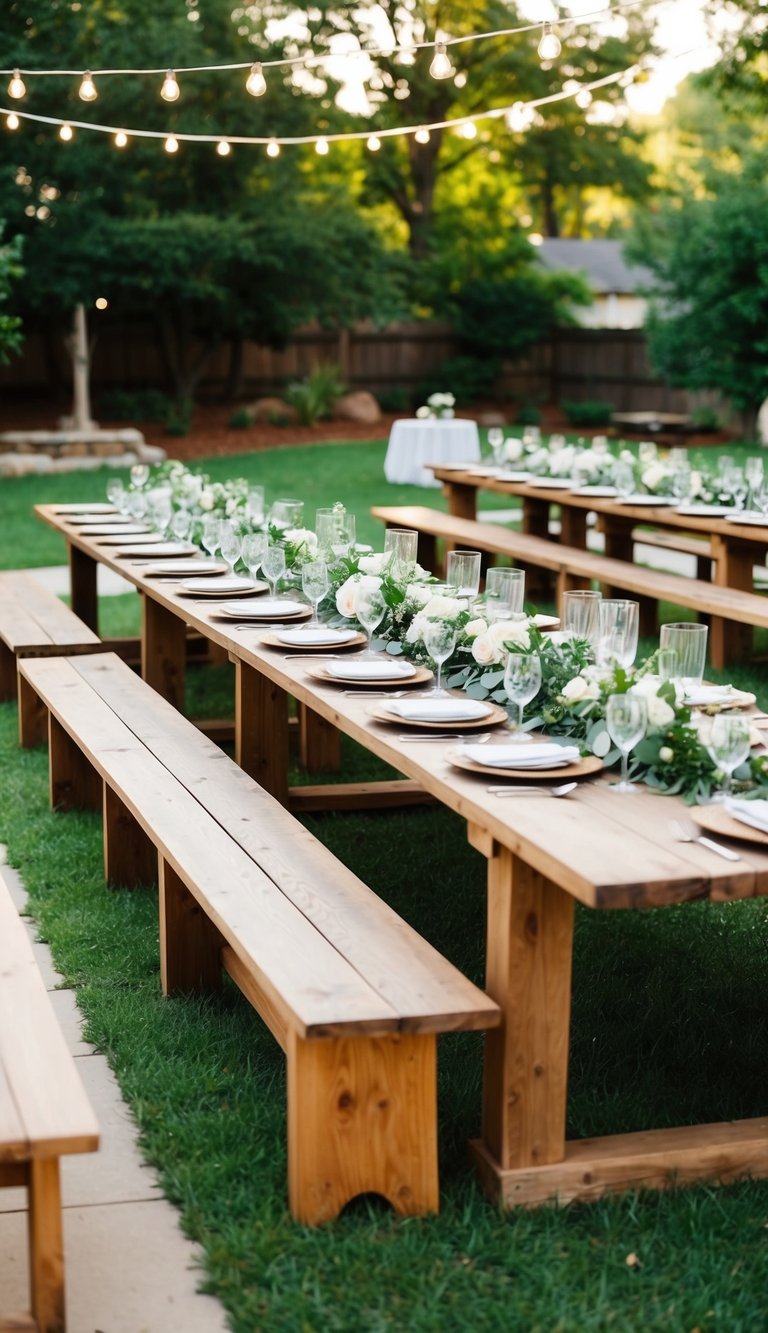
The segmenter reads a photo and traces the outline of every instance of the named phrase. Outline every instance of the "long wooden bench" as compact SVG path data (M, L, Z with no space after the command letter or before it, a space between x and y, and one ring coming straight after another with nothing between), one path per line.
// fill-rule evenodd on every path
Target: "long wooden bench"
M16 698L17 691L17 660L26 657L97 652L104 649L104 645L98 636L56 596L49 592L28 573L21 571L0 571L0 699ZM23 734L24 718L20 713L20 729Z
M500 1021L499 1008L416 933L228 757L111 653L88 658L24 660L20 665L20 681L30 715L48 712L51 796L54 807L87 806L103 808L105 877L118 885L159 880L161 972L164 994L214 990L226 970L267 1024L287 1055L288 1196L294 1217L305 1224L329 1220L359 1193L379 1193L404 1215L438 1208L436 1109L436 1033L491 1028Z
M444 541L448 547L475 549L507 557L519 563L552 571L555 575L558 600L564 591L597 582L604 588L689 608L700 614L760 627L768 627L768 599L758 594L725 588L704 581L649 568L562 544L557 541L515 531L498 524L459 517L423 506L378 506L371 509L371 514L389 526L415 529L420 533L419 559L428 568L438 569L437 539ZM719 645L713 641L711 645L712 665L721 666Z
M98 1126L45 989L26 930L0 872L0 1186L23 1186L27 1189L31 1316L0 1317L1 1329L36 1330L40 1333L62 1333L65 1328L64 1260L59 1160L62 1154L96 1151L99 1143Z

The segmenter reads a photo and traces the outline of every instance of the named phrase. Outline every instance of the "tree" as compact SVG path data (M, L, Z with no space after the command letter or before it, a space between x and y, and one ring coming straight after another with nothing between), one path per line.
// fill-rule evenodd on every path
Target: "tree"
M647 324L650 356L657 371L676 385L690 389L719 389L745 414L747 429L753 429L758 407L768 394L768 188L758 167L744 177L723 177L717 198L690 198L681 204L667 204L657 217L640 222L629 253L654 271L659 286L651 295L651 310Z
M11 354L20 352L22 343L21 318L2 309L9 299L13 282L22 276L23 270L20 263L21 249L21 239L17 238L6 245L0 245L0 363L7 364ZM5 226L4 222L0 221L0 239L2 238Z

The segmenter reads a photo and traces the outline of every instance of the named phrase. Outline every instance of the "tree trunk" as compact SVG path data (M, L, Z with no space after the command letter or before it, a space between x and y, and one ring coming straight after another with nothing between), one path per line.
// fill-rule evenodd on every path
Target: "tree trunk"
M224 402L236 402L242 396L243 386L244 340L241 335L235 335L230 340L230 354L228 372L224 394Z
M73 378L73 408L71 417L62 419L62 424L66 428L84 432L92 431L99 428L91 416L90 389L89 383L90 360L85 309L83 303L78 303L75 308L72 332L67 341L72 360Z

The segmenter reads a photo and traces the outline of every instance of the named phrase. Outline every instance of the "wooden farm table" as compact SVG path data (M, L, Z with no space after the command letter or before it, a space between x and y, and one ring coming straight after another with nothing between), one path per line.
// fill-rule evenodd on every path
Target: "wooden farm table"
M404 774L411 790L416 786L467 821L469 842L487 859L487 929L486 990L503 1007L504 1023L486 1039L482 1136L471 1147L488 1193L509 1205L594 1198L605 1192L634 1187L663 1187L674 1182L768 1175L768 1118L645 1132L569 1142L565 1138L574 902L601 909L654 907L708 898L720 901L768 894L768 852L745 844L738 861L727 863L702 846L673 841L669 819L684 812L678 801L644 792L617 798L602 779L583 785L566 801L548 798L498 799L485 792L490 780L453 767L448 758L451 743L399 740L397 728L373 720L368 712L372 702L311 678L312 658L287 658L283 650L262 644L263 629L240 629L218 617L211 603L182 596L171 581L146 579L142 570L69 527L54 506L39 506L38 515L62 533L77 553L72 571L99 560L124 572L144 596L143 671L160 692L178 702L187 624L226 648L235 665L237 756L242 766L281 801L310 809L321 797L310 787L303 802L287 789L289 696L301 702L329 728L343 732ZM342 807L353 789L341 786L336 804Z
M431 471L442 482L450 513L475 519L478 490L486 490L522 498L522 531L544 537L548 537L551 506L556 505L560 508L561 538L562 544L587 549L587 514L597 512L605 539L605 555L619 559L634 561L633 531L640 523L659 529L703 534L710 538L715 584L735 590L753 591L753 565L764 560L768 551L768 527L746 525L719 519L678 514L671 506L624 505L609 497L587 496L563 488L551 489L532 482L511 482L499 476L435 467ZM750 627L712 617L710 632L710 649L713 661L724 664L749 660L752 650Z

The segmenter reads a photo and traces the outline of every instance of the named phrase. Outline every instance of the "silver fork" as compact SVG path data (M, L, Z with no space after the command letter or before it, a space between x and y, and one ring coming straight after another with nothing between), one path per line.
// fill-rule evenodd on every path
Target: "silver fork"
M402 742L424 742L456 740L466 743L483 743L489 740L491 736L490 732L476 734L468 732L433 732L429 733L403 733L398 735L397 739Z
M738 861L742 859L739 854L730 849L723 846L700 833L697 825L692 820L671 820L670 828L676 840L689 843L698 842L723 858L732 861Z

